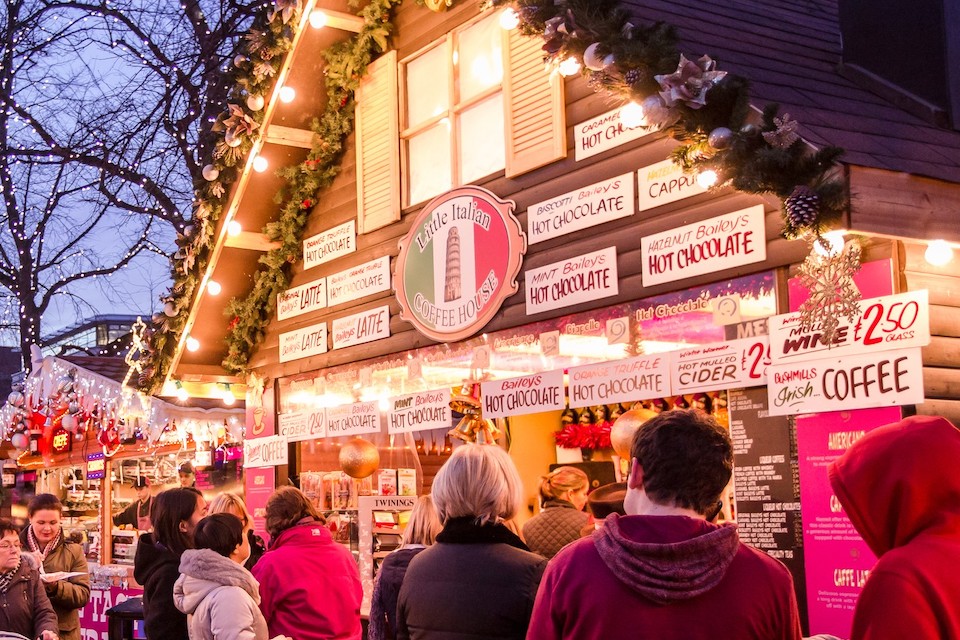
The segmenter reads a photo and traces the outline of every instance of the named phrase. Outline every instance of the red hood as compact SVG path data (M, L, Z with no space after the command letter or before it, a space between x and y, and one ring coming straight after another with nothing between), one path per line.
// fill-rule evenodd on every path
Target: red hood
M830 465L828 472L831 486L853 524L877 557L894 548L903 546L922 533L960 535L960 474L956 471L960 460L960 431L944 418L928 416L912 416L901 421L875 429L854 443L846 452Z

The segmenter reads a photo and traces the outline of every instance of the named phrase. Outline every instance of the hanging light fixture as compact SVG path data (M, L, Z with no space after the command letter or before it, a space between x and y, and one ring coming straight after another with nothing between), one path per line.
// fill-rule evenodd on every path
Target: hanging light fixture
M953 250L949 243L944 240L934 240L928 244L927 248L924 255L926 261L933 266L942 267L949 263L953 257Z
M296 96L296 92L294 88L289 86L283 86L279 92L279 98L281 102L285 103L289 103L293 101Z
M316 29L320 29L327 25L328 21L328 16L323 10L315 9L309 14L309 22L311 26Z

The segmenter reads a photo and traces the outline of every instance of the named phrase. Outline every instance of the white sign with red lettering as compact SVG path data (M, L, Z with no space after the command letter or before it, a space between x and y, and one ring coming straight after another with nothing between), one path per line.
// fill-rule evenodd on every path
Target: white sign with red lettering
M768 370L768 402L770 415L791 415L922 403L924 399L923 378L923 366L920 347L827 358L770 366Z
M388 433L393 434L443 428L449 428L451 424L451 411L449 406L451 394L449 389L422 392L391 398L389 402L390 409L387 416L388 422Z
M309 440L325 437L325 410L321 408L316 410L282 414L278 415L278 426L279 434L283 436L290 442Z
M615 246L579 256L525 272L526 313L532 314L617 295L618 291L618 276Z
M527 210L528 243L532 244L587 228L613 220L629 216L634 213L634 192L632 174L627 174L590 185L532 205Z
M580 161L621 145L653 133L656 129L639 126L630 128L625 126L621 120L619 107L592 119L574 126L575 160Z
M778 364L864 353L927 346L930 342L930 328L928 294L927 289L910 292L862 300L860 304L861 314L852 322L848 322L846 317L839 318L840 324L829 342L824 340L822 326L816 325L806 332L801 329L799 312L775 316L768 318L772 360Z
M642 280L644 287L720 271L765 260L766 250L764 223L764 209L762 205L757 205L713 218L642 238Z
M390 320L389 306L385 305L355 314L332 320L333 350L382 339L390 336L389 324Z
M328 408L326 412L327 423L326 432L328 437L361 435L362 434L379 432L381 428L380 421L379 403L374 401L356 403Z
M244 467L268 467L288 464L288 443L286 438L282 435L244 440Z
M670 389L669 356L665 354L653 354L592 365L570 368L568 372L569 407L579 407L635 401L672 395Z
M763 386L767 380L767 368L770 363L768 336L763 336L695 346L669 352L671 357L671 393L676 395L694 392Z
M320 354L326 353L328 348L326 322L289 332L281 333L279 337L279 359L281 363Z
M563 409L565 405L563 370L554 370L515 378L480 383L483 405L482 416L488 419Z
M277 315L279 320L284 320L327 307L327 294L326 279L322 278L309 283L289 289L277 295Z
M357 247L356 240L356 220L351 220L342 224L305 239L303 243L303 253L304 269L308 269L345 255L355 252Z
M697 173L685 173L682 168L671 160L667 160L639 169L637 173L638 185L639 212L662 205L707 192L707 188L702 187L697 183Z

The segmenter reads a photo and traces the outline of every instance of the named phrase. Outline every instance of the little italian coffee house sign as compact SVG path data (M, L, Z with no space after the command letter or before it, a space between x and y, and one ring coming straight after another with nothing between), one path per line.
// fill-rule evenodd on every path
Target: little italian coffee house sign
M410 322L423 334L438 341L456 341L474 334L489 322L500 308L504 300L518 291L517 277L528 242L514 214L515 202L502 200L487 190L472 185L450 191L435 198L421 210L408 233L399 243L400 249L395 268L394 285L401 308L400 317Z

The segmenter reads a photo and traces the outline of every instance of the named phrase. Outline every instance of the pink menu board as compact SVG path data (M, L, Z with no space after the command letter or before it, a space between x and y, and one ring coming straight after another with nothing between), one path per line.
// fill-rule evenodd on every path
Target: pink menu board
M817 414L797 417L796 422L808 618L810 634L826 633L845 638L850 636L856 600L876 559L854 528L832 490L827 477L827 467L858 439L874 428L900 420L901 412L898 406Z

